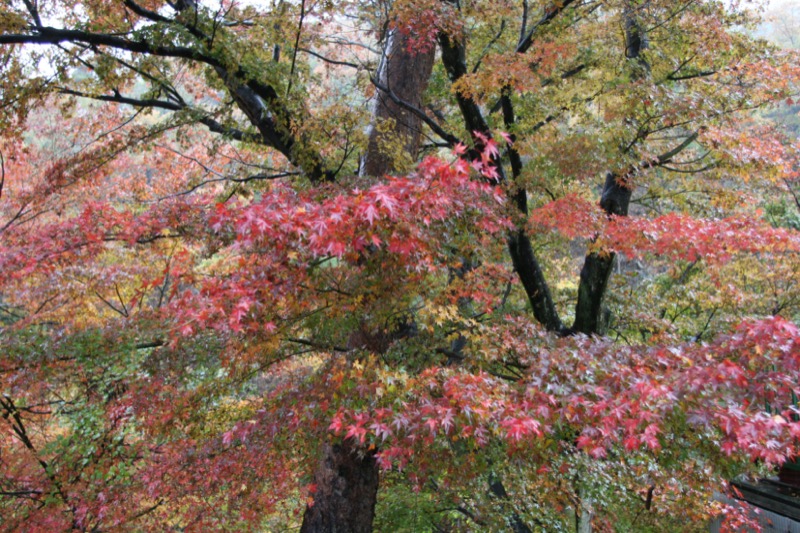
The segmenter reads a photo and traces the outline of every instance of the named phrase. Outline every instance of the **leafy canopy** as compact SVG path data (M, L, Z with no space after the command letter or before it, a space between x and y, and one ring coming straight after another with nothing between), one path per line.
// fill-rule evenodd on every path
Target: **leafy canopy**
M490 530L523 524L551 532L574 527L575 515L599 529L683 529L729 510L713 498L735 475L761 475L798 454L797 386L800 381L799 141L772 118L794 105L799 76L797 55L751 37L753 2L596 0L502 2L422 0L257 3L138 0L11 0L0 7L0 340L4 348L0 361L0 525L34 531L127 529L260 530L296 525L321 491L312 478L324 443L346 442L382 470L375 527L384 530ZM414 105L380 75L393 40L402 37L409 55L437 54L427 88ZM375 109L389 100L416 118L424 135L421 155L409 153L394 119L375 121ZM414 169L395 176L359 176L359 157L374 149ZM387 135L376 149L368 141L373 130Z

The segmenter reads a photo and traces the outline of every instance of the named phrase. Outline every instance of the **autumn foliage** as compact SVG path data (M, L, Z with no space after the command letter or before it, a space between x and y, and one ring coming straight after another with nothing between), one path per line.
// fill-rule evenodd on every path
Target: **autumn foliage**
M754 6L703 1L513 2L406 0L383 2L278 2L269 7L234 2L13 0L0 8L0 478L0 529L11 531L183 530L188 531L312 530L314 510L327 509L333 494L359 494L366 518L339 531L523 531L702 530L718 515L733 529L756 524L746 507L726 507L719 498L737 477L763 478L800 454L800 283L800 142L767 113L793 107L800 80L798 55L749 36L758 15ZM436 54L435 66L414 106L388 86L392 59L416 54ZM414 117L422 153L410 153L405 131L378 109L389 101ZM331 489L330 464L355 471L347 484L379 477L379 488ZM399 171L368 177L362 158L375 149Z

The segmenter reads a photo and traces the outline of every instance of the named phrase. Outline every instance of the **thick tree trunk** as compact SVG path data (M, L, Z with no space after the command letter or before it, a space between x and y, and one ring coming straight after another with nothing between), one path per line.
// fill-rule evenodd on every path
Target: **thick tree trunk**
M603 302L615 258L615 253L602 253L590 252L586 257L580 276L578 299L575 312L575 320L570 331L587 334L604 334L608 324L603 315ZM648 46L648 38L636 18L635 9L629 5L625 13L625 55L637 65L633 70L633 77L647 76L651 68L642 53ZM632 191L628 182L628 173L620 174L608 172L601 197L600 205L608 215L627 216Z
M404 107L394 102L390 96L379 90L375 95L373 116L367 151L362 161L360 173L367 176L381 176L388 173L409 170L414 163L420 148L421 134L421 119ZM427 87L434 63L435 49L418 52L408 50L408 37L395 29L388 36L377 78L381 86L387 88L393 95L419 109L422 107L423 95Z
M507 518L508 523L513 533L532 533L532 530L522 521L517 512L512 510L511 514ZM489 488L492 495L505 501L510 500L504 486L500 480L492 474L489 480Z
M372 527L379 483L379 469L373 453L365 454L349 441L339 444L324 444L322 461L315 474L316 491L313 505L307 507L300 533L359 533L372 531ZM406 170L415 160L420 149L421 123L419 118L394 102L389 96L379 91L374 102L373 119L367 152L362 161L360 173L367 176L377 176ZM409 52L406 36L394 31L387 40L383 57L377 78L382 86L388 88L396 97L419 108L432 71L435 50L418 53ZM390 340L386 335L375 336L359 331L353 335L379 353L385 350ZM410 335L411 324L394 334L402 336Z
M314 478L317 489L314 495L314 504L307 506L300 533L371 533L379 480L379 468L373 453L365 453L352 445L350 441L339 444L326 443L323 447L323 456Z
M609 278L612 271L615 258L615 253L602 253L592 252L587 255L581 272L578 293L578 299L572 331L588 334L604 333L607 324L602 318L602 305ZM600 203L605 212L610 215L627 216L632 192L622 178L613 173L608 173L606 179Z

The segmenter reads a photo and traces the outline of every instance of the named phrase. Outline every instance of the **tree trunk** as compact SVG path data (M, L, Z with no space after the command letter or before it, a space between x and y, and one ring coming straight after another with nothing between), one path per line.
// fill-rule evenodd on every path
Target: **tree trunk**
M349 441L339 444L324 444L322 461L315 474L316 491L313 505L307 506L300 533L359 533L372 531L372 527L379 483L379 469L373 452L365 453ZM394 102L389 96L378 90L375 99L368 148L361 165L360 175L377 176L408 170L415 160L420 149L421 123L419 118ZM394 30L388 37L377 77L381 85L389 89L398 98L419 108L432 71L435 50L418 53L408 52L407 37ZM386 346L375 346L377 352L385 351Z
M515 270L524 288L535 317L547 330L561 333L564 328L556 310L550 291L542 270L536 259L530 240L523 229L514 229L509 232L507 239L508 247Z
M532 533L532 531L522 520L513 508L511 513L507 518L508 523L513 533ZM489 488L491 493L496 497L505 501L510 500L504 486L500 480L492 473L489 480Z
M524 288L536 319L550 331L564 333L564 328L560 319L542 270L534 253L530 238L526 234L523 220L507 234L507 244L515 269ZM440 34L439 41L442 53L442 62L451 81L455 83L468 73L464 44L445 34ZM478 104L468 97L456 92L456 97L466 128L472 132L481 132L491 136L489 127ZM521 188L513 194L512 198L521 216L527 220L527 192ZM521 159L513 145L509 150L512 167L512 178L517 179L521 170ZM510 100L504 95L502 104L505 124L509 126L515 122ZM498 171L500 182L505 181L505 172L500 161L496 159L493 163ZM479 140L473 139L478 147Z
M375 97L372 122L367 151L362 161L360 173L367 176L381 176L388 173L410 170L414 164L420 148L421 134L421 119L404 107L396 103L384 92L378 90ZM435 54L435 49L418 52L408 51L408 37L394 29L388 36L377 78L380 84L401 100L419 109L423 106L422 99L431 75Z
M592 533L593 529L592 522L595 515L594 503L585 486L580 486L576 488L576 495L578 499L578 504L575 510L575 533Z
M314 482L317 486L313 503L306 508L300 533L367 533L372 531L379 477L379 468L373 452L365 453L346 440L343 444L323 444L323 457L315 475Z
M588 334L604 334L608 324L603 315L603 301L615 258L615 253L592 253L587 254L581 273L574 322L570 331ZM635 16L635 9L629 5L625 13L625 56L636 63L631 76L635 78L647 76L650 70L649 65L642 52L649 47L648 38ZM629 182L629 172L620 173L608 172L601 197L600 205L608 215L627 216L632 191Z
M578 293L578 299L572 331L588 334L604 334L607 324L602 318L602 304L615 258L615 254L610 252L602 253L592 252L587 255L581 272ZM632 191L621 176L608 172L600 202L601 207L608 215L627 216Z
M580 508L577 515L576 526L576 533L592 533L593 530L592 525L592 519L594 515L594 511L591 499L585 498L580 501Z

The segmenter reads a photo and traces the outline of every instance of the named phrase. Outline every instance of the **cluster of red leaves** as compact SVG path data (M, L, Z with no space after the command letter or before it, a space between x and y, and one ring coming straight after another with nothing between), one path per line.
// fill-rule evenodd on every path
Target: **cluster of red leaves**
M468 217L471 228L491 236L509 226L497 208L503 201L502 190L471 178L468 164L459 159L453 165L431 157L422 162L415 176L392 178L365 190L353 189L318 200L318 192L299 192L286 185L275 185L259 202L238 206L220 203L212 208L208 197L193 195L158 202L141 212L119 210L108 203L89 201L75 217L42 224L34 230L29 226L12 227L3 234L5 248L0 253L0 283L7 286L37 277L58 277L69 264L88 265L112 244L131 247L166 238L174 238L231 242L227 253L234 257L221 275L205 278L169 307L180 320L184 335L207 327L238 332L245 330L273 331L276 318L265 303L277 301L307 283L311 263L333 257L358 269L367 257L379 257L385 272L393 269L405 275L420 275L446 266L445 252L441 249L441 236ZM143 290L162 281L155 278L143 284Z
M363 443L367 438L381 444L378 460L385 469L395 464L402 468L419 448L429 446L437 438L473 440L477 445L486 445L498 432L509 441L519 441L532 437L541 437L548 428L541 420L549 421L552 414L552 402L549 397L536 394L529 396L517 394L512 386L483 372L474 374L439 368L431 368L406 384L410 394L395 406L376 409L370 412L351 412L341 410L334 416L329 429L336 434L355 439Z
M791 171L793 163L796 159L799 146L783 138L772 129L761 126L752 128L744 131L721 128L708 128L703 131L702 141L711 145L720 156L731 160L751 172L755 169L770 169L777 168L783 173Z
M407 51L411 54L430 52L436 45L436 40L440 31L456 35L460 30L460 21L451 12L445 4L430 0L412 2L406 1L396 2L393 8L396 18L394 25L406 38Z
M294 381L276 382L262 398L230 404L239 422L226 422L224 413L216 420L209 413L209 398L221 393L219 382L213 391L180 387L166 370L162 375L143 376L127 384L120 397L106 402L103 417L106 422L102 435L93 435L78 445L91 445L92 453L87 457L62 452L57 458L40 449L41 456L58 466L49 477L30 450L9 431L0 434L0 442L7 457L0 469L7 487L31 492L23 505L27 512L4 523L13 530L62 531L74 528L92 529L97 523L111 529L127 528L136 519L138 528L158 530L168 522L192 531L228 531L235 525L244 528L276 510L278 504L303 489L299 480L315 466L302 458L312 456L325 428L320 419L341 383L331 376L330 387L316 387L314 383L299 385ZM82 372L76 362L65 362L61 369L65 376ZM25 394L16 388L8 390L19 399ZM281 375L285 370L276 364L272 372ZM92 402L101 403L104 398L92 398ZM209 418L214 427L204 427ZM231 399L219 400L224 405ZM28 428L35 427L28 419Z
M708 344L621 347L606 340L585 338L553 339L527 320L507 318L477 334L468 349L481 354L475 367L433 367L404 380L401 392L390 399L385 393L395 375L353 375L349 384L333 366L322 372L324 384L297 388L277 385L256 415L227 429L199 436L192 430L193 392L152 374L132 384L124 399L108 403L110 421L138 424L144 434L137 447L136 501L126 501L125 491L97 487L81 495L88 485L73 485L66 496L77 522L103 521L118 526L138 509L163 502L170 514L181 508L185 519L196 527L225 527L226 519L204 512L211 495L247 523L256 519L253 509L272 509L283 494L298 489L296 472L310 467L282 460L287 448L297 460L314 452L297 453L298 434L318 438L327 430L340 437L379 447L378 459L384 468L401 467L426 455L437 443L462 441L478 449L500 440L511 451L530 450L531 444L581 450L599 461L618 451L656 455L689 427L693 442L713 446L722 454L779 463L795 453L800 427L790 394L800 378L800 334L795 326L779 318L744 323L730 335ZM388 179L365 190L300 192L288 186L274 185L254 204L212 203L206 197L158 202L142 212L120 211L103 202L87 203L75 218L42 224L33 231L7 230L0 256L0 283L7 287L40 276L58 276L68 264L89 263L112 242L129 247L174 235L215 242L228 262L206 279L183 279L190 288L168 308L186 335L209 328L228 333L274 331L280 318L278 301L290 300L300 307L306 285L313 284L311 271L323 261L336 260L352 276L373 265L385 276L399 272L408 281L446 268L450 257L441 248L442 237L465 223L473 232L496 237L510 227L501 213L502 189L470 176L470 165L461 159L452 164L431 158L424 161L414 176ZM598 206L570 196L534 211L529 222L536 231L555 230L568 237L593 238L598 249L634 256L650 254L723 261L734 253L800 251L798 235L747 219L701 220L674 214L652 219L606 216ZM485 176L498 149L494 140L476 135L483 146L483 157L471 165ZM516 383L485 369L508 360L523 370ZM491 301L466 289L457 297ZM364 400L355 408L344 397ZM40 486L49 484L38 471Z
M184 243L211 241L224 258L235 257L212 276L196 281L189 272L174 279L173 286L188 289L167 310L190 329L212 327L229 332L269 327L276 308L265 305L289 295L294 303L303 299L301 288L315 262L334 259L355 273L371 261L411 278L446 268L450 257L440 248L442 232L456 231L461 223L491 235L509 227L500 213L501 189L471 178L468 164L459 160L452 164L427 158L414 176L390 179L365 190L327 191L325 199L278 184L255 203L239 205L211 204L209 197L185 196L154 203L141 210L122 210L104 202L87 202L74 217L53 217L36 224L9 227L3 234L4 247L0 253L0 283L7 288L17 285L59 286L58 278L71 268L113 270L118 265L103 265L102 254L176 237ZM305 432L316 432L314 443L327 426L318 422L329 398L313 402L314 393L274 387L273 395L284 394L250 421L223 432L200 435L192 427L206 390L185 389L173 380L147 372L124 386L122 397L107 404L122 416L108 416L141 431L129 452L135 455L136 478L104 488L102 481L114 477L105 470L95 484L64 483L61 497L79 526L100 522L118 526L152 505L148 520L175 520L176 509L182 509L181 517L194 526L219 527L233 513L240 512L243 523L257 518L254 510L267 513L282 496L297 489L297 472L311 467L282 460L288 445L294 457L313 456L314 450L298 453L296 442L280 447ZM27 461L32 476L29 485L42 494L52 493L53 485L36 462ZM27 361L8 361L6 378L32 379L37 367ZM209 498L225 499L228 507L224 520L204 507ZM69 527L67 515L59 515L58 524L50 524L47 511L31 521L53 529ZM48 392L22 388L14 388L15 397L46 396ZM138 280L142 290L163 280ZM65 361L66 375L76 370L74 361ZM16 440L17 457L30 459ZM47 363L40 370L49 373L59 365ZM230 488L230 479L242 480L241 486ZM313 389L325 395L335 386ZM41 383L46 385L50 376L43 373Z
M362 372L340 359L327 361L312 380L307 369L293 371L291 362L272 365L272 375L283 375L286 381L276 380L262 397L250 400L249 416L229 425L221 423L219 432L210 431L203 439L195 436L191 419L197 406L190 392L170 388L157 378L141 383L130 395L130 411L141 417L140 423L155 439L162 438L163 442L154 447L137 474L137 481L142 483L142 496L148 501L159 501L169 508L173 521L177 515L195 531L230 530L231 517L240 519L243 527L273 511L290 495L297 495L308 490L301 482L313 469L318 443L328 437L324 421L345 389L357 382L358 394L365 395L375 391ZM209 513L207 501L226 501L226 511ZM159 514L147 518L158 524Z
M555 231L568 238L582 238L593 239L596 251L620 253L629 258L639 258L649 255L694 261L701 258L709 262L724 262L739 253L779 253L800 251L800 235L796 232L782 228L775 228L760 220L743 217L720 219L700 219L680 214L672 213L654 218L608 216L599 206L575 195L570 195L551 202L533 211L529 220L530 227L535 231Z
M175 306L184 318L183 332L187 335L198 328L211 327L236 331L273 329L275 325L264 306L298 290L309 281L309 267L317 261L334 258L359 270L371 257L380 263L385 275L395 270L405 277L431 272L446 267L446 255L441 246L441 235L456 228L459 223L468 218L472 228L489 235L505 230L509 222L498 213L504 198L500 189L471 178L468 165L460 159L452 164L430 157L421 163L415 176L393 178L364 190L356 189L329 196L320 201L314 194L299 192L288 186L276 186L258 202L240 207L218 204L208 223L217 235L231 239L230 253L238 257L237 269L228 276L205 281L198 292L187 293Z
M243 246L256 246L270 243L275 245L279 254L289 247L307 250L311 257L333 256L354 259L370 245L384 247L388 251L408 258L408 264L419 270L431 268L432 244L427 229L434 223L456 219L469 212L482 214L476 221L477 229L492 234L503 228L503 222L492 215L495 205L503 201L502 192L470 178L465 163L459 160L452 165L434 158L428 158L420 164L416 176L388 178L387 183L375 185L364 191L357 189L318 202L287 187L277 187L259 203L249 206L237 213L220 208L212 222L215 230L221 231L226 222L233 221L239 244Z
M89 202L83 205L81 211L74 217L42 224L38 227L22 226L11 227L3 233L3 247L0 253L0 283L5 284L39 275L53 273L58 269L77 262L87 263L110 244L115 242L130 246L147 243L167 237L171 232L173 236L181 235L185 230L201 228L205 218L206 205L204 199L197 197L182 197L154 204L148 209L139 213L117 209L106 202Z
M528 339L539 337L534 326L518 321L499 331L497 359L513 356L528 367L524 377L514 384L484 372L473 373L449 368L431 368L406 384L407 393L393 405L369 411L339 410L329 427L335 434L365 442L381 443L380 459L384 467L404 464L413 453L420 453L438 437L465 439L481 447L494 438L507 442L513 450L518 442L552 436L555 427L571 426L575 446L596 458L605 458L611 449L621 447L628 451L645 450L655 453L672 442L672 432L684 432L673 424L686 423L692 430L693 438L715 445L724 455L734 454L779 465L794 453L800 427L790 394L800 377L800 330L780 317L741 324L733 333L708 345L690 344L655 347L620 347L603 340L582 337L562 340L550 347L530 345ZM765 412L765 403L771 404L774 415Z

